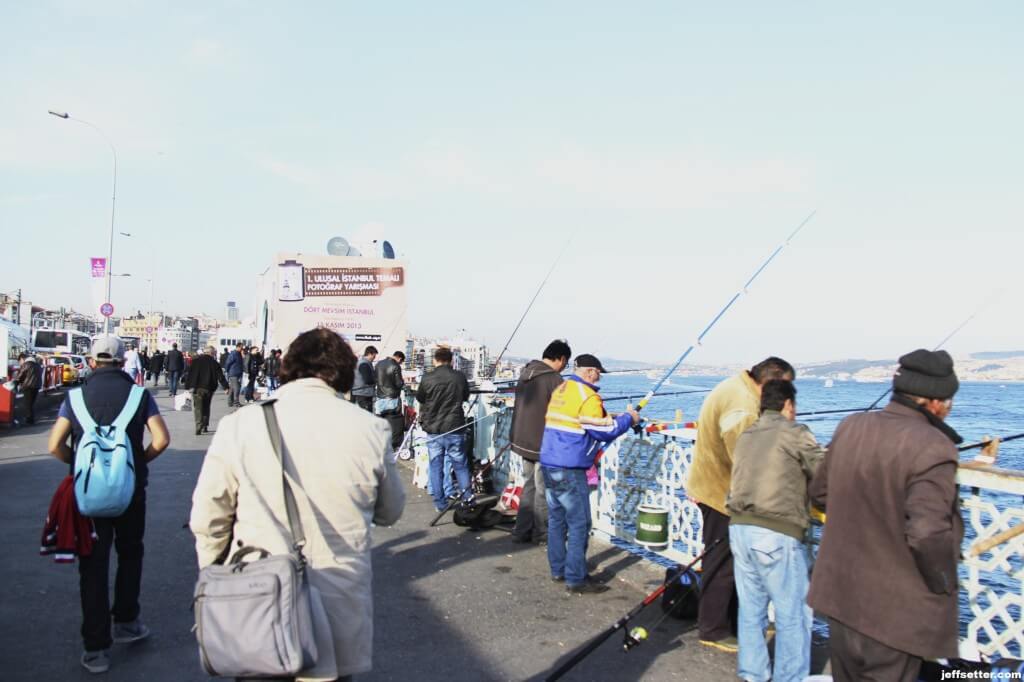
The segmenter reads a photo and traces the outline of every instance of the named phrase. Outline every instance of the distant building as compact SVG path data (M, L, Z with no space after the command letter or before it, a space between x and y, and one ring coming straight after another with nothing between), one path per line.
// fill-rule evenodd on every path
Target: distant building
M227 315L226 318L228 322L238 322L240 319L239 309L238 308L235 301L228 301L226 311Z

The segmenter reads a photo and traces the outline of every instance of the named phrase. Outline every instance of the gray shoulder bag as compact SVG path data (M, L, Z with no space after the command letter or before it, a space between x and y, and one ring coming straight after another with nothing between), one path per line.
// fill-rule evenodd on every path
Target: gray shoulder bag
M262 404L269 436L281 468L285 502L292 540L292 551L287 554L272 555L264 549L251 546L241 547L227 565L211 565L200 571L194 594L195 629L203 667L209 675L228 677L291 677L315 664L317 656L305 559L302 552L305 540L293 493L284 471L284 452L282 438L272 400ZM255 553L260 554L258 559L244 563L243 558Z

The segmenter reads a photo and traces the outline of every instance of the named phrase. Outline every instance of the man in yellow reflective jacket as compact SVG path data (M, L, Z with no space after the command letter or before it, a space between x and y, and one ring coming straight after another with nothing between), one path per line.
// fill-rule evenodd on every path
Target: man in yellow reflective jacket
M548 558L553 581L564 581L569 594L599 593L608 590L606 586L589 582L586 569L586 553L591 523L591 515L586 471L592 466L601 443L611 442L639 421L639 415L631 408L613 418L605 411L598 389L601 373L605 371L599 360L594 355L584 354L576 357L574 374L556 388L549 403L540 455L549 512L548 523Z

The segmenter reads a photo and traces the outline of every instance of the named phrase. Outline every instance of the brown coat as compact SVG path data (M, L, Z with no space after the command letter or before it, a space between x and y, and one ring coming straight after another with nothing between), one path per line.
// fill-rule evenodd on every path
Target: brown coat
M955 479L959 454L953 442L918 410L892 402L880 413L861 413L847 418L837 429L823 464L819 467L809 490L813 502L827 511L827 521L808 596L808 603L817 611L892 648L924 658L955 657L958 651L957 561L963 534Z

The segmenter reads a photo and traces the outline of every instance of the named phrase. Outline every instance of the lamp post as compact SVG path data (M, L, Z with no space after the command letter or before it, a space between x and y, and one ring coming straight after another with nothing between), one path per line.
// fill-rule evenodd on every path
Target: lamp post
M92 128L106 141L111 150L113 157L113 183L110 230L108 253L108 258L106 264L106 302L111 303L111 291L112 277L111 273L114 238L114 229L116 205L117 165L116 149L110 139L95 125L87 121L71 117L68 113L49 110L48 113L56 117L77 122ZM105 324L105 333L109 335L111 331L110 317L106 317Z

